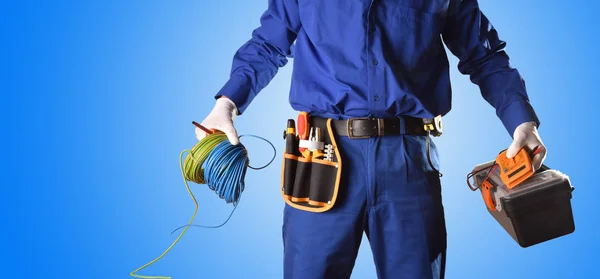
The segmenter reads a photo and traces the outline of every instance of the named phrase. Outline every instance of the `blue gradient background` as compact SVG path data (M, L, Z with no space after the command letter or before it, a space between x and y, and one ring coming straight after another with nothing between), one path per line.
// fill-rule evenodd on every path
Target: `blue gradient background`
M187 221L194 209L181 180L178 162L179 152L196 144L191 120L201 121L213 106L212 96L227 80L233 53L248 39L268 1L264 0L190 1L3 1L0 5L0 79L1 171L2 275L14 278L128 278L129 272L160 254L175 239L168 232ZM454 95L452 112L445 119L445 136L435 140L440 150L449 241L447 278L592 278L596 271L600 238L597 231L599 186L596 181L598 149L595 144L599 126L595 115L600 103L597 66L600 62L597 12L600 8L598 1L479 1L504 40L513 62L526 79L530 97L542 121L540 132L549 152L546 164L569 174L576 189L572 200L577 229L574 234L526 249L520 248L485 211L479 194L469 191L463 179L475 164L490 160L511 141L492 109L480 96L477 87L456 71L457 59L451 57ZM281 222L283 202L279 194L280 157L284 144L280 137L287 118L296 116L287 103L291 68L288 64L236 122L239 133L261 135L275 142L279 152L274 164L262 171L249 171L246 179L247 187L238 209L226 227L216 230L191 229L167 257L142 273L149 275L171 275L175 278L282 278ZM192 185L201 203L197 223L218 224L232 209L203 185ZM374 264L365 238L351 278L375 278ZM248 137L241 140L248 147L252 164L259 165L269 161L270 146Z

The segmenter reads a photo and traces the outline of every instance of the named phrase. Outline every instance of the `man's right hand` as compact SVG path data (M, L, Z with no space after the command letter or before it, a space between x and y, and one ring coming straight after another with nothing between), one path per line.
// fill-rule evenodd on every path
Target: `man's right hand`
M237 108L234 102L225 96L217 99L215 106L208 116L200 124L208 129L221 131L226 134L231 144L236 146L239 142L239 138L236 130L233 125L233 121L237 115ZM195 130L196 137L199 141L207 135L204 131L197 127Z

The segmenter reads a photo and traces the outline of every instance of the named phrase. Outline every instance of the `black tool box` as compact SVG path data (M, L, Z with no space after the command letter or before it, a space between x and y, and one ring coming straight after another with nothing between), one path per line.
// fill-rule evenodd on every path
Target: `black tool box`
M575 229L571 204L571 200L573 188L568 177L559 171L551 169L543 165L532 177L511 189L504 185L500 177L500 171L496 168L494 172L489 175L488 181L492 187L490 191L495 209L485 206L489 212L520 246L527 247L534 245L572 233ZM477 186L487 177L489 171L481 171L474 178ZM490 162L476 167L475 171L489 166L494 162Z

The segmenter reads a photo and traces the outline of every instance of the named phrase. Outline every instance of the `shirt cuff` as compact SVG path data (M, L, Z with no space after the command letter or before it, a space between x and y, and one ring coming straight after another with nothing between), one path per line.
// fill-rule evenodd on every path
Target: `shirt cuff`
M237 76L235 75L230 77L230 78L221 89L214 97L216 100L222 96L226 96L237 106L238 115L242 114L248 106L254 97L252 93L251 83L243 76Z
M526 101L515 101L510 104L497 114L511 137L513 137L515 129L521 124L527 122L535 122L538 128L540 126L540 122L530 102Z

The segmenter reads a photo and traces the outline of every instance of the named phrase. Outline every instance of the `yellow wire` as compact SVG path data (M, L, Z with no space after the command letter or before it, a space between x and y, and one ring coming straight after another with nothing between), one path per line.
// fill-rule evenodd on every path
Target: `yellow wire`
M159 256L155 259L133 271L130 274L131 277L149 279L172 279L172 277L164 276L151 276L137 275L136 273L155 263L165 256L176 244L185 233L189 227L185 227L183 230L171 245ZM183 150L180 154L180 167L185 185L188 192L195 204L195 209L193 214L188 224L188 225L192 224L195 217L198 211L198 203L189 186L186 179L182 162L184 152L190 152L190 150Z

